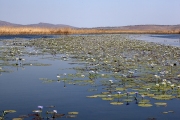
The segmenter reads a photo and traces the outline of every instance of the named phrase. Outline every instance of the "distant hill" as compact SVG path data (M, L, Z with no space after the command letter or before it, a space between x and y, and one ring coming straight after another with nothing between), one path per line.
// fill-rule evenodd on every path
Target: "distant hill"
M124 30L180 30L180 24L178 25L131 25L127 26L113 27L95 27L95 29L109 29Z
M0 19L0 27L5 26L12 26L13 27L17 26L21 26L23 25L11 23L10 22L2 21Z
M26 25L24 26L31 27L37 27L50 28L60 28L64 27L75 28L75 27L67 25L61 24L57 24L43 23L41 22L37 24L32 24Z
M0 21L0 27L4 26L13 27L30 27L47 28L72 28L83 30L95 29L98 30L113 30L118 31L122 33L127 33L125 32L132 33L137 33L135 32L139 33L141 32L145 33L149 32L147 33L159 33L157 32L164 33L162 32L167 33L178 33L179 35L180 31L180 24L178 25L133 25L125 26L109 27L102 27L86 28L79 28L68 25L61 24L57 24L43 23L41 22L37 24L30 24L26 25L16 24L4 21Z
M33 27L48 28L62 28L66 27L71 28L77 28L72 26L61 24L57 24L43 23L41 22L37 24L30 24L26 25L16 24L4 21L1 21L0 19L0 27L4 26L11 27Z

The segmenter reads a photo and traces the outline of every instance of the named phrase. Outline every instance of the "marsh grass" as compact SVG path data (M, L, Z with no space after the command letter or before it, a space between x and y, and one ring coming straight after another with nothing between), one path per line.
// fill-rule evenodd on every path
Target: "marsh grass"
M180 32L179 30L143 30L135 29L129 30L131 29L126 30L122 29L106 29L88 28L68 28L70 27L62 28L51 28L33 27L11 27L3 26L5 27L0 27L0 35L28 35L51 34L66 34L64 35L71 34L119 34L117 33L126 34L179 34Z

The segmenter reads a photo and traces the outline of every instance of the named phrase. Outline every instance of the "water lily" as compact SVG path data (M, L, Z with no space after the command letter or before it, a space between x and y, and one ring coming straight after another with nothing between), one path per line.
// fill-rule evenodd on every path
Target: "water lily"
M109 81L112 85L113 81L113 80L109 80Z
M84 78L85 76L86 75L82 75L80 76Z
M155 76L154 74L155 78L160 79L160 76L156 75Z
M166 82L162 82L163 85L166 85Z
M101 76L105 76L105 74L101 74Z
M92 74L96 72L92 70L93 71L89 71L90 74Z
M169 84L171 84L171 82L169 81L166 82Z
M121 94L121 92L116 92L119 94Z
M111 97L111 95L106 95L109 97Z
M176 76L179 77L180 77L180 73L179 75Z
M57 78L60 78L60 75L58 73Z
M164 82L166 82L166 79L161 80Z
M57 110L53 110L54 113L57 113Z
M150 90L150 88L145 88L148 90Z
M38 106L39 109L43 109L43 106Z
M159 87L161 85L157 84L155 85Z

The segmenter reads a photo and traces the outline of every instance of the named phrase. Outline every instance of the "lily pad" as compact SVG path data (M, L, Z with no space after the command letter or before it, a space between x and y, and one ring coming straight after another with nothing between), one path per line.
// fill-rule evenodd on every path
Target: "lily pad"
M41 110L34 110L31 112L40 113L43 111Z
M85 96L88 98L97 98L99 96L93 95L91 96Z
M79 112L68 112L69 115L75 115L79 114Z
M109 97L106 97L104 98L101 99L104 100L110 101L114 99L115 98Z
M6 110L3 112L8 113L13 113L17 111L15 110Z
M168 114L168 112L163 112L163 114Z
M146 103L148 104L138 104L138 106L143 107L150 107L154 105L150 104Z
M154 105L161 106L167 106L167 103L161 102L157 102L153 104L156 104Z
M109 104L116 105L122 105L124 103L120 102L112 102Z
M23 118L14 118L11 120L23 120Z

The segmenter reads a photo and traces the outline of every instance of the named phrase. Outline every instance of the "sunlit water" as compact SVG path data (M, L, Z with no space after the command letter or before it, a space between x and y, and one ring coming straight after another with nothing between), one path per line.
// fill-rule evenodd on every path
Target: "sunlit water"
M24 115L31 114L32 110L36 110L38 105L47 106L54 105L56 110L60 113L66 114L71 111L75 111L79 112L78 118L62 118L65 119L90 120L145 120L150 117L158 118L156 120L169 120L171 119L176 120L180 119L179 103L179 99L177 99L166 101L158 101L151 99L149 100L156 102L167 102L168 106L166 107L157 107L154 105L149 108L144 108L138 107L133 101L128 105L124 104L119 106L115 106L111 105L108 101L104 101L99 98L86 98L86 96L91 95L98 94L103 91L102 86L98 87L98 91L88 92L88 88L89 89L93 87L91 85L81 86L77 85L69 84L62 82L58 83L57 81L50 83L44 83L38 78L47 78L57 80L57 74L70 73L75 73L74 69L68 69L79 65L76 64L74 65L68 63L73 61L71 60L65 61L55 58L59 58L63 55L58 55L54 57L50 56L24 56L25 60L31 62L36 62L48 64L51 64L51 66L33 66L5 67L13 72L9 73L1 73L0 78L0 110L13 109L17 111L16 113L8 114L6 119L10 119L14 117L18 117L20 115ZM179 34L174 38L172 37L168 38L168 35L138 35L136 36L132 35L137 39L145 40L149 42L157 42L162 44L179 45ZM21 38L30 39L34 38L45 37L43 36L6 36L0 36L0 39L4 39ZM168 114L161 114L166 111L174 111L174 113ZM48 110L48 108L44 108L44 112ZM32 119L32 117L25 119ZM46 36L51 38L52 36ZM58 36L53 36L54 38Z
M180 47L180 34L141 34L139 35L131 35L129 36L133 39L143 40L149 42L153 42L165 45L168 45Z

